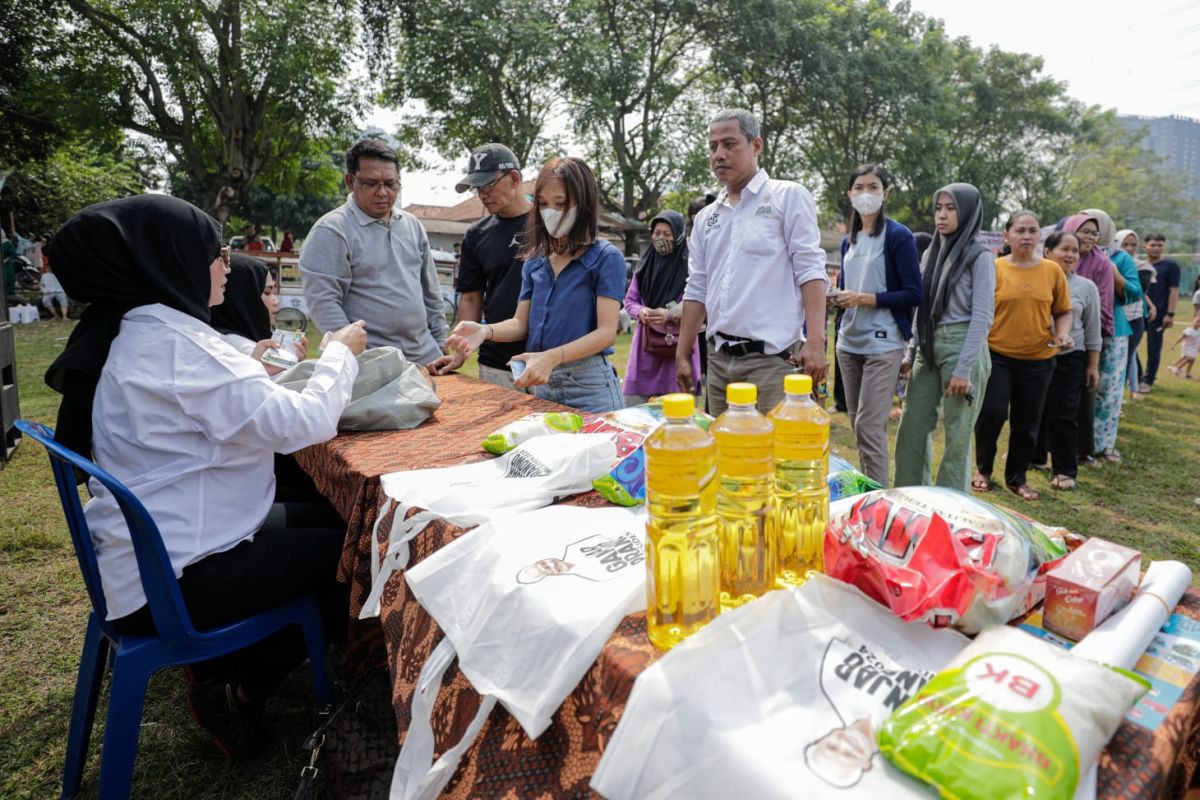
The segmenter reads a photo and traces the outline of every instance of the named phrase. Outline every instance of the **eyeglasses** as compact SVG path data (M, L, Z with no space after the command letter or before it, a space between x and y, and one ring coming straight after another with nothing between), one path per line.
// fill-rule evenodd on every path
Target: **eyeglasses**
M1098 238L1098 231L1089 229L1080 229L1075 232L1078 237L1082 237L1092 239Z
M506 176L502 174L485 185L471 188L471 192L476 195L487 193L494 189Z
M361 179L356 176L353 178L360 188L372 193L382 188L391 193L397 192L401 188L401 183L399 179L394 180L382 181Z

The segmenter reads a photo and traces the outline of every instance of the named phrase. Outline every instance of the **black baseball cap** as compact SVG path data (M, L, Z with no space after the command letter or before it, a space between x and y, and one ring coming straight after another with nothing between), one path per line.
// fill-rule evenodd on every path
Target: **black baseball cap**
M520 170L521 167L514 153L505 145L498 143L488 143L472 153L468 162L467 173L454 188L460 193L470 189L486 185L499 176L513 170Z

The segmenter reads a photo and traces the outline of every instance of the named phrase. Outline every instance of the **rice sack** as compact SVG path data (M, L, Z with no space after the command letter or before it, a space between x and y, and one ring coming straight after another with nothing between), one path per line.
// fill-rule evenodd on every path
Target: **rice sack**
M1151 687L1141 677L1082 658L1015 628L1000 626L987 629L882 724L877 737L881 753L897 767L935 787L942 797L962 800L1021 797L1071 800L1081 775L1093 764L1131 706Z

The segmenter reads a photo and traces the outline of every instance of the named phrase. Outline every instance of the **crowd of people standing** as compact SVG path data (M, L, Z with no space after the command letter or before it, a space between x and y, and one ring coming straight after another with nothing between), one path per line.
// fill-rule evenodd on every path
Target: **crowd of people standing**
M1152 393L1179 298L1180 266L1163 256L1165 239L1154 232L1144 238L1145 262L1137 262L1138 233L1116 228L1105 212L1089 208L1058 222L1043 242L1042 220L1026 209L1007 215L1004 254L997 256L980 240L984 200L970 183L949 183L931 197L934 234L917 236L888 215L889 175L881 165L863 165L847 176L846 195L852 211L835 282L828 277L813 195L796 182L771 178L758 162L763 144L755 115L733 108L715 114L706 132L709 161L720 190L691 204L689 219L668 210L650 219L651 246L627 283L624 256L599 234L599 188L591 167L576 157L551 158L538 171L531 198L523 194L520 163L509 148L493 142L472 153L458 190L475 192L489 213L464 236L459 272L460 322L449 331L428 238L416 217L395 208L400 186L397 153L378 139L355 142L346 156L347 201L315 222L299 259L311 318L330 335L302 391L278 385L263 355L273 347L276 277L258 259L230 255L217 222L184 200L150 194L97 204L68 220L45 251L65 292L89 305L45 380L63 395L55 436L129 485L157 521L192 620L200 627L218 626L315 590L332 640L345 634L347 587L336 580L345 527L312 485L287 480L285 454L332 437L352 393L365 347L391 344L435 374L452 372L478 351L482 379L590 412L608 412L672 390L705 394L709 413L722 413L728 383L754 382L762 412L780 402L784 376L801 369L822 385L827 372L826 315L836 314L836 359L864 472L882 484L932 484L963 490L991 488L1000 429L1011 429L1003 484L1026 500L1038 497L1025 478L1030 466L1049 458L1059 490L1073 487L1080 460L1115 461L1123 389ZM193 671L187 695L193 714L230 757L247 759L264 749L263 702L307 653L291 631ZM95 483L84 514L96 542L109 622L122 634L149 635L156 627L141 587L127 527L113 496ZM639 321L623 386L611 361L621 310ZM1167 368L1189 376L1200 342L1199 317L1176 341L1183 355ZM894 454L887 448L891 398L903 375L909 383ZM946 442L935 478L932 435L940 421ZM1141 335L1148 339L1145 370L1135 356Z
M800 368L820 380L825 372L824 328L805 323L834 313L836 367L864 473L884 485L932 484L981 492L1001 484L1026 500L1039 498L1027 479L1030 467L1052 470L1051 487L1074 489L1080 464L1119 463L1118 429L1127 387L1135 400L1154 390L1165 332L1174 322L1180 275L1178 264L1162 257L1164 238L1154 232L1145 237L1145 261L1137 261L1139 237L1132 229L1119 230L1103 209L1084 209L1047 227L1033 210L1008 214L1001 254L994 253L981 239L983 201L976 187L949 183L931 198L936 232L915 235L885 211L892 181L883 165L862 165L848 177L846 192L851 211L834 285L826 278L812 196L795 182L773 180L756 163L761 148L757 120L746 111L730 110L714 116L709 131L710 162L722 191L698 201L689 220L670 210L650 219L650 246L640 259L621 302L625 312L637 321L619 403L612 387L610 317L617 284L615 257L609 282L594 276L569 313L588 312L575 341L601 329L586 349L554 355L552 370L538 369L514 383L544 397L565 398L547 388L553 371L579 357L596 358L596 389L579 408L600 412L671 391L705 392L709 413L722 413L725 385L736 380L758 383L760 409L774 404L786 373ZM473 310L447 339L446 363L527 330L515 303L510 324ZM517 240L546 233L544 199L505 217L515 233L499 260L528 268L545 254ZM566 272L597 242L591 233L575 244L546 238L553 279ZM895 388L908 384L897 437L892 476L887 431ZM499 181L519 188L519 168L497 177L486 170L472 186L484 201ZM1181 336L1182 356L1167 369L1189 375L1200 334ZM596 209L569 192L567 204L594 232ZM1004 425L1010 433L1002 483L992 477ZM934 476L932 435L940 420L944 435L943 455ZM489 274L489 282L470 287L495 303L502 279ZM1136 353L1141 336L1149 334L1145 369ZM463 264L479 258L468 231ZM513 372L488 364L504 383L514 386ZM537 338L527 351L552 349L560 343ZM561 307L537 309L541 320L564 313ZM476 224L482 231L498 225L495 214ZM547 361L519 352L512 360Z

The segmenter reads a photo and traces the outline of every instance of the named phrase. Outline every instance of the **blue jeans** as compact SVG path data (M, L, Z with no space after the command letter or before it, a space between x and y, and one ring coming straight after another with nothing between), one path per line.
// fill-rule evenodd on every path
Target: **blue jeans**
M551 372L548 383L532 387L534 396L587 412L602 413L618 410L625 407L619 379L614 368L603 355L594 355L560 365Z
M1140 363L1137 351L1146 328L1144 318L1129 320L1132 330L1132 334L1129 339L1128 356L1127 381L1130 391L1135 394L1138 390L1140 375Z

